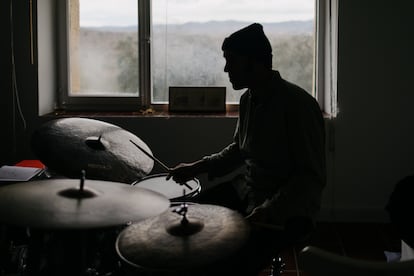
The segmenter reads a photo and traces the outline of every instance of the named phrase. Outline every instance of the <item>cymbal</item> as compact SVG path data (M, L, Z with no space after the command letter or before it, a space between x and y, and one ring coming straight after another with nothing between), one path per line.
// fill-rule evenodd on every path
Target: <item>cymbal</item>
M93 180L85 180L83 190L80 190L80 181L72 179L52 179L12 184L0 187L0 222L9 225L48 229L82 229L99 228L122 225L131 222L136 222L159 214L167 210L170 206L169 200L164 196L156 192L146 189L118 183Z
M36 156L50 169L66 177L73 178L79 178L81 170L85 170L86 174L89 179L103 180L128 183L138 180L150 173L155 162L147 156L134 145L131 141L137 144L151 154L149 147L139 138L133 134L117 126L99 120L83 118L64 118L50 121L43 124L40 128L35 131L32 137L32 148Z
M249 230L248 224L238 212L220 206L195 204L188 207L188 211L186 215L187 223L183 223L182 216L174 212L165 212L157 216L133 224L125 228L118 236L116 243L116 249L119 256L133 267L146 268L152 270L173 271L199 268L229 257L242 247L248 236Z

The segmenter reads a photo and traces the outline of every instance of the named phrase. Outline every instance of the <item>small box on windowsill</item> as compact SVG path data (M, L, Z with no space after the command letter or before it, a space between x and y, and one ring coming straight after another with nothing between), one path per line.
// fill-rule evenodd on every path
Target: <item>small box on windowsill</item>
M170 86L169 89L169 112L215 112L220 113L226 111L226 87L206 87L184 86Z

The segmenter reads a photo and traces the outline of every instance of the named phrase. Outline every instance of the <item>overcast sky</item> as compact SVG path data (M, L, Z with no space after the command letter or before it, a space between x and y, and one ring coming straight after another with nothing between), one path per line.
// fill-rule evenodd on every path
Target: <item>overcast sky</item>
M304 20L313 19L315 0L152 0L153 23L166 23L167 19L169 23L202 22L214 20L239 20L264 23L267 22L278 22L290 20ZM138 0L80 0L81 26L102 26L115 25L119 26L136 25L137 7Z

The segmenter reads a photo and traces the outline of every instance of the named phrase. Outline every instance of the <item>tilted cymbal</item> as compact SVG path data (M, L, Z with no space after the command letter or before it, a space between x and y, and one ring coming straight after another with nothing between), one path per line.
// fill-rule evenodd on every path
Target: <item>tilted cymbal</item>
M80 189L80 181L72 179L54 179L11 184L0 188L0 223L4 224L37 228L58 229L85 229L98 228L122 225L128 222L136 222L159 214L169 209L170 203L166 197L156 192L146 189L112 182L93 180L84 180L83 189Z
M165 212L160 215L133 224L124 229L119 235L116 242L116 249L119 256L130 265L151 270L174 271L203 267L230 256L242 247L247 238L249 231L248 225L240 214L224 207L212 205L200 205L196 204L188 206L188 211L185 216L187 220L183 220L182 215L172 212Z
M37 157L50 169L64 176L71 178L79 178L81 170L85 170L88 178L92 179L103 180L127 183L131 183L147 175L153 169L154 161L147 156L130 141L132 141L151 153L149 147L139 138L133 134L117 126L97 120L84 118L64 118L50 121L44 124L38 129L34 133L32 137L32 148Z

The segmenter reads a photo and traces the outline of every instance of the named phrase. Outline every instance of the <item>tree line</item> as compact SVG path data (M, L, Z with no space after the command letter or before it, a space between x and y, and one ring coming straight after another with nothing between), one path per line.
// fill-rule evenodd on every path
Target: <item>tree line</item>
M221 44L224 38L222 33L209 32L199 33L195 31L187 32L183 29L177 28L165 32L162 28L155 29L152 37L151 60L151 69L153 88L153 101L168 101L168 86L227 86L227 101L237 102L241 93L233 90L228 80L227 74L223 72L225 62L221 50ZM90 29L81 29L80 49L81 55L81 82L82 90L89 91L103 89L129 93L138 91L138 44L136 32L126 31L109 31ZM280 71L282 77L297 84L309 92L312 92L314 63L314 37L313 32L279 32L267 33L273 49L273 68Z

